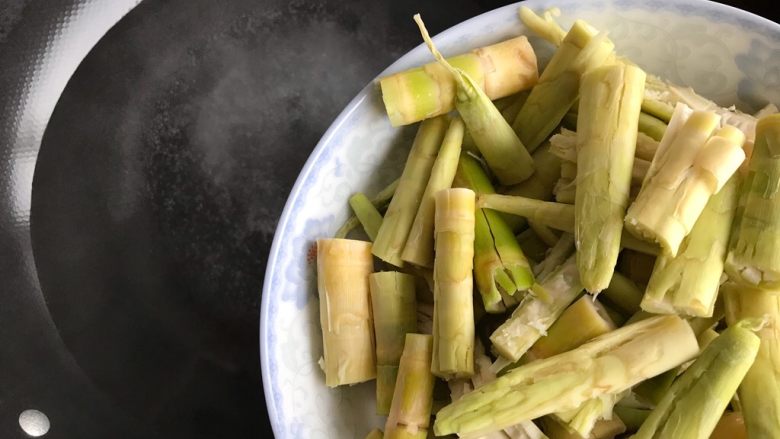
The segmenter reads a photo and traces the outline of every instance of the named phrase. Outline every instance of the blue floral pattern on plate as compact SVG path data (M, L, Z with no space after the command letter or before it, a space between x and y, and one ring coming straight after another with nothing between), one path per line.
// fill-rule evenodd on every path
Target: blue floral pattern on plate
M263 291L260 330L261 359L268 411L277 438L362 438L371 428L382 425L382 419L374 415L374 392L372 383L337 389L327 389L317 363L321 349L314 260L310 250L317 238L332 235L349 214L346 199L356 190L374 193L398 175L414 133L414 128L392 129L385 116L379 94L374 84L369 84L349 104L324 135L304 167L291 193L279 223L270 255ZM780 103L780 25L736 9L702 0L602 0L585 2L574 0L529 0L524 4L538 11L555 5L562 10L561 24L568 27L575 18L582 18L599 28L608 29L620 53L632 59L648 71L680 84L693 86L701 93L723 104L734 104L752 111L767 102ZM445 55L488 44L525 32L517 17L517 4L488 12L449 29L434 39ZM431 61L427 50L421 45L403 56L379 76ZM541 60L552 52L548 45L536 39L531 40Z

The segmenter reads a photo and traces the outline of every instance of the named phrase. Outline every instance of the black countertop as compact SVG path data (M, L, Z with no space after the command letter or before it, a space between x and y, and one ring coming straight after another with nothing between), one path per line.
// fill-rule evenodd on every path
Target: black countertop
M26 437L16 421L22 409L39 408L52 420L48 438L135 437L269 437L271 433L262 395L257 334L259 299L268 251L279 215L300 168L323 132L349 100L384 67L420 42L410 15L420 11L433 35L476 14L510 3L487 0L416 1L148 0L136 7L97 44L72 77L55 110L41 144L34 175L30 221L33 254L45 308L31 308L20 294L6 294L0 307L5 309L0 326L0 437ZM23 36L24 17L41 4L35 0L0 1L0 63L5 49ZM778 21L780 14L769 2L728 2ZM24 67L17 61L1 65L5 75ZM14 261L6 261L0 271L13 270Z

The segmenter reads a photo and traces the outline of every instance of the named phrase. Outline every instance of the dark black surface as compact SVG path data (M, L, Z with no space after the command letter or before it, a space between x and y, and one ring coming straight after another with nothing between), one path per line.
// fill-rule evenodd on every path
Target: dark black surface
M410 16L421 11L432 34L505 2L485 1L412 2L205 0L146 0L109 32L78 69L58 104L43 141L35 173L31 225L35 262L48 309L57 327L40 327L41 332L57 331L63 342L55 348L38 340L41 361L18 363L12 352L0 351L0 368L16 381L0 387L0 437L25 437L15 424L19 411L32 403L52 418L51 438L125 437L261 437L270 433L259 377L257 330L259 297L267 254L276 222L297 173L319 137L352 96L389 63L420 42ZM13 337L15 327L34 323L22 317L37 310L20 310L18 321L0 323L2 337ZM767 1L744 6L778 21L778 13ZM40 377L56 377L62 388ZM1 23L15 21L0 14Z
M384 67L419 42L410 14L421 10L434 33L499 4L453 1L444 14L436 3L212 1L173 0L143 2L107 35L78 69L57 106L42 142L33 185L32 228L33 248L40 281L51 315L65 344L87 376L131 417L168 437L244 437L270 432L259 377L257 329L259 298L268 250L279 214L301 166L323 132L352 96Z

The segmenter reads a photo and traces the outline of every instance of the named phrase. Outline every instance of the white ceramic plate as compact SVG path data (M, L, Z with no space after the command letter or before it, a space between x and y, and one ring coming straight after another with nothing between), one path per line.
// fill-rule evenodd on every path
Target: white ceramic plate
M377 86L369 84L350 102L322 138L305 165L291 193L279 223L269 259L262 296L260 339L263 384L271 422L277 438L363 438L370 429L383 423L374 413L374 383L334 389L325 388L323 374L317 364L321 351L313 246L318 237L331 236L349 215L347 197L356 190L372 194L399 175L415 128L393 129L386 118ZM698 92L725 105L735 103L744 110L754 111L767 102L780 103L780 25L740 10L703 0L529 0L523 4L537 11L556 6L562 10L561 23L566 29L576 18L582 18L601 29L606 29L620 52L648 71L676 83L693 86ZM517 17L518 5L511 5L477 16L436 36L434 41L446 56L528 33ZM421 45L397 60L381 76L430 62L433 58ZM535 38L531 41L541 60L551 53L550 45Z

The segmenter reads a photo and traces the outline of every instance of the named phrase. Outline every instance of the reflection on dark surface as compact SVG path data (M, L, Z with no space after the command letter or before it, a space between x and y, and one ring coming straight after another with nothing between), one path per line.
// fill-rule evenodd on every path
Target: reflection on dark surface
M410 14L422 10L430 27L437 31L496 5L450 4L445 15L431 4L410 2L383 3L212 1L173 0L144 2L109 33L82 64L60 100L45 135L35 173L32 209L33 248L40 281L51 315L69 351L97 386L133 417L169 437L222 437L267 431L269 427L262 398L257 351L258 304L268 249L285 199L305 159L325 129L352 96L381 69L419 42Z

